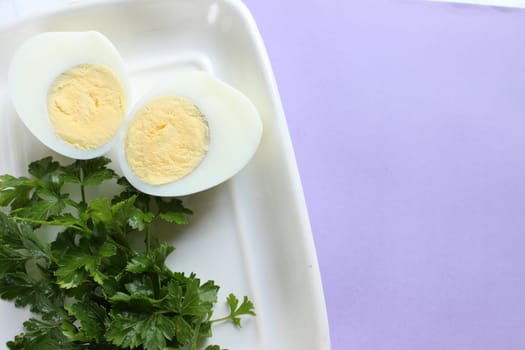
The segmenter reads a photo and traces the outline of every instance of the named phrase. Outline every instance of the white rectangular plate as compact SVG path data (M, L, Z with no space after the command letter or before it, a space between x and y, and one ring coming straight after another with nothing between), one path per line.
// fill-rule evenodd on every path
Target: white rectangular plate
M243 328L239 330L228 324L215 325L212 342L232 350L294 350L325 350L330 348L326 313L317 261L299 177L283 111L275 82L263 43L250 13L239 0L140 0L89 3L15 22L0 29L0 173L24 174L28 162L51 153L35 139L17 118L6 92L7 69L13 52L22 41L35 34L46 31L70 31L97 30L109 37L120 51L126 63L134 90L134 99L156 83L175 76L180 69L199 69L209 71L246 94L255 104L263 118L264 136L258 152L248 166L231 180L211 190L186 198L184 203L196 212L190 224L176 231L162 234L177 249L168 262L173 269L189 272L194 271L203 279L214 279L221 287L221 301L230 292L240 295L248 295L255 301L257 317L246 319ZM21 331L21 324L28 316L27 311L15 309L10 303L0 302L0 345ZM218 307L217 314L227 311L222 302Z

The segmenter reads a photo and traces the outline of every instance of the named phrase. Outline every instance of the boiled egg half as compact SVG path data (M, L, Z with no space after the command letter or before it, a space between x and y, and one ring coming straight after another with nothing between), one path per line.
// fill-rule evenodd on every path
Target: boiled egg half
M262 123L258 112L250 100L240 92L206 72L188 71L179 73L172 81L162 83L141 98L132 109L118 143L118 158L123 174L134 187L143 192L159 196L182 196L205 190L221 183L233 176L245 166L254 154L260 142L262 134Z
M15 108L20 118L33 135L49 148L65 156L77 159L88 159L103 155L109 151L116 141L127 114L130 92L128 80L122 58L110 40L97 31L86 32L48 32L34 36L21 45L15 53L8 71L8 90Z

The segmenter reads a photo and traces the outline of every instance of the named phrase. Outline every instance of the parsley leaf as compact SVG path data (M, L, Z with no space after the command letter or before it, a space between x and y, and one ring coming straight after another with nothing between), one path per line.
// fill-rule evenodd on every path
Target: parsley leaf
M55 216L59 215L65 209L66 205L65 198L61 197L52 197L47 199L31 201L28 205L23 208L18 209L13 211L14 214L21 219L25 218L37 220L46 220Z
M165 266L164 263L168 255L174 251L174 247L164 244L159 247L153 250L138 255L132 258L126 267L127 271L138 273L147 272L154 272L159 273L165 270Z
M106 167L111 161L107 158L103 157L98 158L83 160L77 160L73 163L67 166L62 167L64 182L81 184L83 186L89 186L98 185L117 176L113 170Z
M205 350L221 350L220 346L216 345L210 345L206 347ZM227 349L222 349L225 350Z
M52 349L71 350L81 349L80 348L70 343L62 332L60 323L53 321L43 321L35 318L32 318L25 322L24 325L26 332L16 336L15 340L7 343L7 347L11 350L48 350Z
M62 319L66 313L63 310L64 300L63 295L57 287L48 280L44 279L36 281L23 272L4 274L0 279L0 298L14 301L17 307L23 307L30 306L30 310L41 315L45 319Z
M0 206L9 207L15 209L24 207L30 200L30 196L35 186L36 182L35 180L31 180L25 177L16 178L16 177L9 175L2 175L0 178Z
M105 325L107 321L106 309L95 302L91 300L83 300L65 308L80 322L80 332L83 336L84 341L94 340L98 342L102 339L105 333Z
M240 322L241 320L239 316L244 315L250 315L255 316L254 307L253 303L249 300L247 296L244 296L243 301L239 306L239 300L234 294L230 294L227 298L227 302L229 306L230 310L230 315L217 319L209 321L213 323L227 320L231 320L237 327L241 326Z
M54 172L59 169L60 165L57 161L54 161L52 157L49 156L42 159L33 162L29 164L28 169L29 174L30 174L36 178L39 179L49 178L50 174Z
M169 201L160 200L157 202L159 207L159 217L165 221L172 223L181 224L188 224L188 216L194 213L182 205L182 201L177 199L173 199Z
M229 319L239 327L241 315L255 315L252 304L246 296L240 306L238 300L232 293L227 299L231 314L218 320L210 320L220 287L212 281L203 282L193 273L173 272L166 264L166 259L176 248L159 242L154 232L155 221L165 221L171 224L187 224L192 213L179 199L168 199L147 195L136 190L123 177L116 180L122 191L112 198L102 197L90 199L86 197L85 187L99 185L117 176L109 167L109 159L78 160L68 165L63 165L49 157L30 163L28 169L29 177L0 176L0 287L0 298L11 301L18 307L27 307L36 315L24 323L25 331L6 344L10 350L49 350L53 349L78 350L179 350L184 349L197 350L202 339L212 336L212 323ZM44 226L56 226L59 231L49 243L40 238ZM138 251L131 242L131 237L143 233L145 245L143 251ZM221 350L218 345L209 345L205 350ZM76 196L66 191L76 187ZM79 194L81 198L80 203L73 200Z

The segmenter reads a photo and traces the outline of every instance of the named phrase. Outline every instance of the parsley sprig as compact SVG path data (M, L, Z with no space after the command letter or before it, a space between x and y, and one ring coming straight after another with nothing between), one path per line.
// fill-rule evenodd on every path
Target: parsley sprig
M172 246L158 242L151 225L158 220L187 225L190 212L179 199L168 200L140 193L108 167L110 160L102 157L90 160L78 160L65 166L49 157L30 163L28 170L30 177L0 176L0 251L0 298L14 302L17 307L28 307L34 315L24 323L25 331L6 344L10 350L114 350L119 349L164 350L197 349L202 340L212 335L211 324L228 320L240 327L240 315L255 315L252 302L245 296L241 302L231 293L227 299L231 314L212 320L219 288L213 281L202 282L196 275L172 271L165 265L166 257L175 250ZM111 198L105 197L89 199L87 189L116 179L121 191ZM144 251L139 251L131 246L129 236L144 233ZM55 238L49 242L42 238L42 228L53 226L61 228ZM220 350L219 345L208 345L205 350Z

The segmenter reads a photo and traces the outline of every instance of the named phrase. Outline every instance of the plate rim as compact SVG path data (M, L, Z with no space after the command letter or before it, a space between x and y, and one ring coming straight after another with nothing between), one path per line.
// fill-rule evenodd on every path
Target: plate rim
M315 305L309 305L310 309L314 308L318 319L317 324L323 329L317 329L324 345L321 350L329 350L331 346L329 326L325 296L315 244L302 183L288 126L280 94L269 56L261 34L250 10L242 0L217 0L230 6L236 10L249 31L248 35L252 39L256 51L261 61L262 72L267 82L269 89L268 93L273 103L277 113L276 120L283 137L283 156L285 160L289 177L294 185L292 193L294 202L298 210L298 224L300 231L301 244L304 248L304 254L310 258L313 263L309 268L309 274ZM101 6L113 6L135 4L151 4L150 0L86 0L82 1L74 1L64 5L55 5L31 14L14 17L0 25L0 33L8 31L35 21L42 20L49 16L63 15ZM172 3L174 0L155 0L160 3Z

